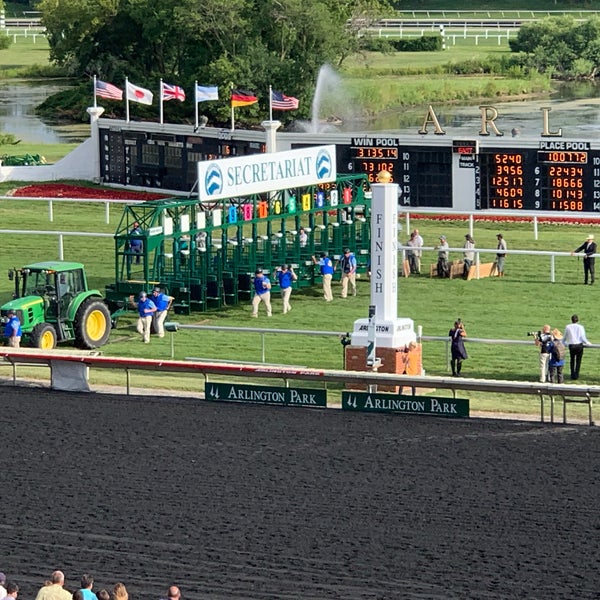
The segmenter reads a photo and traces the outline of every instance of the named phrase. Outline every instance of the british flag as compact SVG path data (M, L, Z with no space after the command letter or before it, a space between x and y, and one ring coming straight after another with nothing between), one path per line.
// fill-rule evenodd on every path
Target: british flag
M165 101L174 100L185 101L185 91L181 87L174 85L163 83L162 86L162 99Z

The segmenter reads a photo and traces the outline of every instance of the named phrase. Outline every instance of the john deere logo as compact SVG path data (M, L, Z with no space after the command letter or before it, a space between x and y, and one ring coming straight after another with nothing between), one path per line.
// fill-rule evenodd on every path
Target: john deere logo
M321 150L317 156L316 163L316 171L318 179L323 179L331 175L332 167L332 161L329 152L325 150Z
M210 196L218 194L222 191L223 185L223 178L221 170L218 165L213 163L208 168L206 172L205 179L205 186L206 194Z

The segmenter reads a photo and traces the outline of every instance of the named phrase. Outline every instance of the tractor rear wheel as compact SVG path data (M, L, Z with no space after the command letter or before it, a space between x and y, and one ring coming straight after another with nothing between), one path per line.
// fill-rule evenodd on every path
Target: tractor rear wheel
M55 349L57 342L57 334L55 328L50 323L40 323L34 327L30 336L30 345L35 348L44 349Z
M78 348L85 349L91 349L99 347L106 344L110 334L111 324L111 317L107 306L103 301L96 298L88 298L78 309L74 322L75 344Z

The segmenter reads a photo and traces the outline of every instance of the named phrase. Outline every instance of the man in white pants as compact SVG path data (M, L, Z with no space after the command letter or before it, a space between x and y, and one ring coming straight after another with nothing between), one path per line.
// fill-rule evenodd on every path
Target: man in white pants
M153 316L157 309L153 301L148 297L146 292L142 291L139 295L138 302L134 301L133 296L130 297L130 301L138 310L139 317L136 326L137 330L142 336L144 343L149 343L150 339L151 327Z
M152 295L152 300L156 306L156 311L154 314L154 329L160 339L165 336L164 328L164 324L169 310L174 299L173 297L163 293L159 287L154 287Z

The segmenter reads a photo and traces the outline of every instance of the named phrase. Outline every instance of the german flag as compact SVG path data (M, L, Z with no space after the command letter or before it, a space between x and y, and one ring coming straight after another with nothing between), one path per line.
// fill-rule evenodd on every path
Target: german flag
M231 107L237 107L248 106L254 104L258 102L258 98L251 92L244 90L233 89L231 96Z

